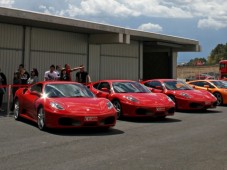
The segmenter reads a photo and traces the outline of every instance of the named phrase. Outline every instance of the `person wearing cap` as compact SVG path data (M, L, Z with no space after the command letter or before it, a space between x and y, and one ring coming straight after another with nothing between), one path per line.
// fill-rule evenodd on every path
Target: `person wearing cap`
M27 82L27 83L31 85L32 84L34 84L38 82L38 70L35 68L34 67L31 71L31 75Z
M84 70L84 65L80 65L80 70L81 71L77 72L76 77L76 82L82 83L85 84L92 82L91 81L90 77L87 71Z

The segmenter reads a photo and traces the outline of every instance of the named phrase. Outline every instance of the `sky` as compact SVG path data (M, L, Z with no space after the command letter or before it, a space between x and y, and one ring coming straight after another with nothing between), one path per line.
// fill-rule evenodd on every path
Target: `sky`
M191 39L198 40L202 48L202 52L179 52L177 62L180 63L187 62L191 59L196 58L207 58L215 47L219 44L227 44L227 1L221 0L144 0L0 0L0 6L2 7L13 8L43 13L77 19L117 26L162 34L169 35Z

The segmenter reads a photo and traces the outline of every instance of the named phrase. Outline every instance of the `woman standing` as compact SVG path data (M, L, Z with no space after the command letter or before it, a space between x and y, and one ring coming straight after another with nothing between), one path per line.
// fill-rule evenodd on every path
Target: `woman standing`
M27 84L31 84L29 85L34 84L38 82L38 70L35 68L34 67L31 71L31 74L29 75L31 75L27 82Z
M61 71L60 78L61 81L70 81L70 76L67 74L66 69L62 69Z

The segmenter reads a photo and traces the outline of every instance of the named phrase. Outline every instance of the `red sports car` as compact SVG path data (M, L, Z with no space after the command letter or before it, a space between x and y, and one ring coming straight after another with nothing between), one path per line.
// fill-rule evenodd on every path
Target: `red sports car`
M176 109L183 110L205 110L209 108L215 108L217 104L217 99L210 93L204 90L195 90L191 87L182 81L173 79L152 79L154 80L149 80L141 82L143 84L149 88L152 92L161 93L163 93L167 95L174 101L176 105Z
M94 94L83 85L75 82L51 81L46 82L40 82L33 85L28 88L21 88L15 93L14 117L17 121L21 117L34 121L38 124L39 129L44 130L46 127L51 128L63 128L86 127L105 127L107 128L116 125L116 110L113 105L109 100L105 99L96 98Z
M90 90L98 97L107 98L112 102L116 109L118 114L118 119L122 116L136 116L158 117L163 118L167 116L174 115L175 109L175 105L173 101L167 96L163 94L158 94L152 93L144 86L137 82L128 80L103 80L89 85Z

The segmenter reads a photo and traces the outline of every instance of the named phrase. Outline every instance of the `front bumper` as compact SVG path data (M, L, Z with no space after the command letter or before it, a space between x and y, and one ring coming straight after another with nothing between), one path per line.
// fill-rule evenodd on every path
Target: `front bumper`
M196 100L181 99L177 99L177 109L186 110L200 110L212 108L216 108L217 105L217 101L215 100L200 101Z
M90 127L111 127L115 126L116 122L116 113L100 114L99 115L93 114L74 114L58 113L54 113L49 111L45 111L46 115L46 126L50 128L71 128Z
M169 106L162 105L152 106L144 106L134 105L126 103L122 103L122 108L123 116L134 117L159 117L170 116L174 115L175 109L175 107L173 105Z

